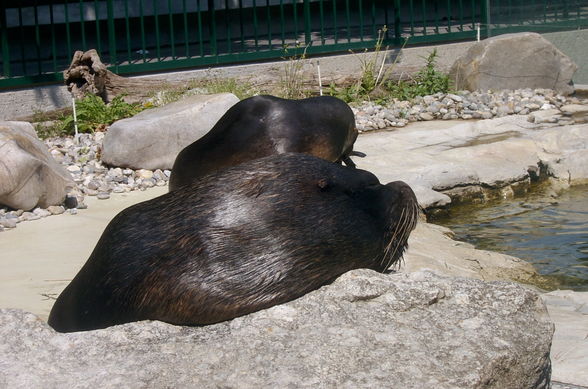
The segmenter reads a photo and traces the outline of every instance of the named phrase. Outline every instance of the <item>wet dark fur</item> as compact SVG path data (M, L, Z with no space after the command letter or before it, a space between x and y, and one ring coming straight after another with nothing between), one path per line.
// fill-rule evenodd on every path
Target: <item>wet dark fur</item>
M354 114L347 104L341 100L330 96L314 97L301 100L288 100L270 96L256 96L244 100L232 106L205 136L183 149L175 159L169 186L171 191L190 183L202 176L224 168L262 157L289 152L297 152L311 155L334 162L344 162L348 165L355 166L349 157L358 134L355 124Z
M373 174L301 154L282 154L253 161L215 173L196 183L123 210L108 225L87 262L57 300L50 314L49 325L62 332L96 329L122 323L150 319L185 325L200 325L223 321L294 299L333 281L343 273L355 268L368 268L384 272L401 257L417 218L417 204L413 191L400 181L382 186Z

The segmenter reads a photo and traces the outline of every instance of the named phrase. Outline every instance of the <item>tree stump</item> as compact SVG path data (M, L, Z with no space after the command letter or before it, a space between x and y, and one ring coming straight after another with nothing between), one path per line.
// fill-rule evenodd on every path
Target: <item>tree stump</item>
M92 49L85 52L77 51L74 53L72 61L68 69L63 72L64 80L68 89L76 99L82 98L89 93L96 95L102 98L105 103L109 103L115 96L123 94L125 101L129 103L137 102L141 101L150 96L153 92L166 87L165 80L134 78L126 78L118 75L108 70L105 64L103 64L96 50Z

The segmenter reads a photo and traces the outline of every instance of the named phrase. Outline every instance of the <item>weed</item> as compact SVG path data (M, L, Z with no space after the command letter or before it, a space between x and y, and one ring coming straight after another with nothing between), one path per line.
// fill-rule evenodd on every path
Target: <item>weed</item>
M89 94L80 100L76 101L76 107L78 130L80 133L93 132L118 120L135 115L144 109L140 104L130 104L125 102L122 95L116 96L109 104L105 104L100 97ZM73 114L69 113L57 121L52 131L58 135L72 135L74 132L74 121Z
M402 100L410 100L417 96L423 96L430 95L441 92L446 93L451 90L451 82L449 76L436 70L436 60L438 55L435 48L427 57L425 66L409 80L401 80L397 82L393 81L387 81L385 85L392 97Z
M201 87L209 93L226 93L224 92L232 93L237 96L240 100L246 98L259 94L259 90L258 90L251 84L245 81L239 80L232 78L224 79L218 78L214 78L211 80L207 80Z
M187 82L185 86L168 89L157 92L146 102L142 105L147 108L165 105L179 100L187 96L198 94L233 93L240 99L247 98L259 94L259 91L252 84L245 81L232 78L226 79L215 77L204 79L193 79Z
M288 99L303 98L308 96L310 92L303 90L303 79L302 72L304 64L304 59L306 59L306 52L310 44L304 47L302 54L298 55L295 53L301 48L301 44L297 41L294 49L294 55L289 56L288 47L286 44L283 48L285 57L282 57L287 60L287 61L284 67L284 71L280 80L280 84L281 96Z
M366 100L370 100L370 94L381 86L386 77L386 74L390 71L392 67L384 68L386 55L382 50L382 47L385 34L388 28L384 25L378 32L378 36L375 44L373 53L369 56L365 48L363 56L356 55L360 63L361 71L361 75L356 82L349 86L338 89L332 84L329 91L330 95L337 97L347 102ZM389 49L386 46L384 50ZM356 53L350 50L352 54Z

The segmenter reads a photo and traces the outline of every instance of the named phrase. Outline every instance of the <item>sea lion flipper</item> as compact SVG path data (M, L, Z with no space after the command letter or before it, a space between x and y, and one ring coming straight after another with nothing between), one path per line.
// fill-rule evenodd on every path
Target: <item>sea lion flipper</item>
M354 168L356 167L356 164L351 160L349 156L345 156L341 158L341 161L345 163L345 165L349 167Z
M348 155L351 156L355 156L363 158L366 157L366 154L362 152L356 151L350 151L352 152Z

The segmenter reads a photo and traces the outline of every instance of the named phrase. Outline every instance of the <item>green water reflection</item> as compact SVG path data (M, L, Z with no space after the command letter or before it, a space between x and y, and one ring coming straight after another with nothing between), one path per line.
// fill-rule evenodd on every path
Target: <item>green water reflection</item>
M431 217L430 221L451 228L456 234L456 239L474 244L477 248L501 252L524 259L532 263L540 273L549 277L558 288L588 291L588 186L574 187L555 198L550 197L548 189L542 188L535 190L525 198L496 202L489 204L460 206L449 209L448 214Z

